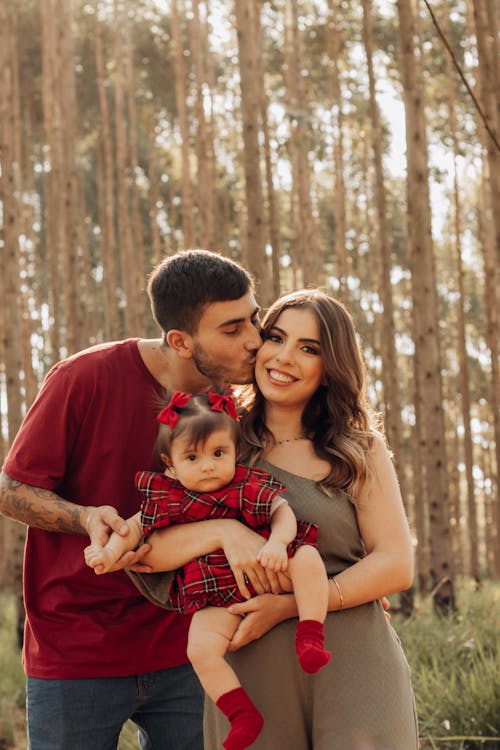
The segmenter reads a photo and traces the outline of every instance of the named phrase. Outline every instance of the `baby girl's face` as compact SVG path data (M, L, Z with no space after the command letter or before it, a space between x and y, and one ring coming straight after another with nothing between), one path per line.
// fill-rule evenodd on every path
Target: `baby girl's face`
M235 473L236 455L234 440L229 429L222 429L212 433L203 444L193 445L187 437L180 436L172 442L170 454L170 468L174 471L176 479L187 489L199 492L211 492L221 488L230 483Z

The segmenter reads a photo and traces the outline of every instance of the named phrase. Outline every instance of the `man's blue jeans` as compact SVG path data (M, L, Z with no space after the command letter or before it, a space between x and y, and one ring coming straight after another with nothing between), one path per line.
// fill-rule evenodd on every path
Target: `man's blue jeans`
M190 664L130 677L66 680L27 678L28 750L116 750L120 731L129 717L138 727L141 750L203 750L202 720L203 708L203 692Z

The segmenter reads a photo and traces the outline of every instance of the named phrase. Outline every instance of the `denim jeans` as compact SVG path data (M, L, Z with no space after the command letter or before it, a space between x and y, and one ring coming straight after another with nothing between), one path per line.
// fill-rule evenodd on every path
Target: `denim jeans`
M130 677L55 680L27 677L27 717L29 750L116 750L120 732L124 723L130 718L138 727L139 740L142 750L203 750L202 720L203 708L203 692L190 664Z

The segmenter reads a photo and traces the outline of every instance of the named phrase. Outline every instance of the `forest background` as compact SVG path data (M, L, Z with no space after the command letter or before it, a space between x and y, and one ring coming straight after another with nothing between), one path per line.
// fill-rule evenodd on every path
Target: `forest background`
M157 335L143 287L149 271L163 256L188 247L216 248L246 265L256 278L258 299L264 307L282 292L315 284L343 300L354 316L369 370L371 399L384 417L416 543L418 591L432 595L437 610L454 608L457 575L479 581L500 576L498 469L500 462L500 406L498 356L498 315L500 251L500 61L496 0L276 0L269 2L252 0L0 0L0 318L0 457L4 456L49 367L62 357L101 340ZM19 590L23 528L4 519L0 520L0 588Z

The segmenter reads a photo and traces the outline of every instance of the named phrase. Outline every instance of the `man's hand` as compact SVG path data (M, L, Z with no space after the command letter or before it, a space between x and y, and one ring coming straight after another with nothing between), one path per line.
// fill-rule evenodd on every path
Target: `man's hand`
M283 595L277 596L269 594L263 594L242 603L232 605L227 609L230 613L244 616L229 646L229 651L235 651L262 636L279 623L298 614L295 600L292 595Z
M90 506L85 508L84 515L83 524L90 538L91 544L103 546L107 543L112 532L114 531L122 536L126 536L129 532L129 529L123 518L119 516L115 508L111 506L103 505L105 506Z

